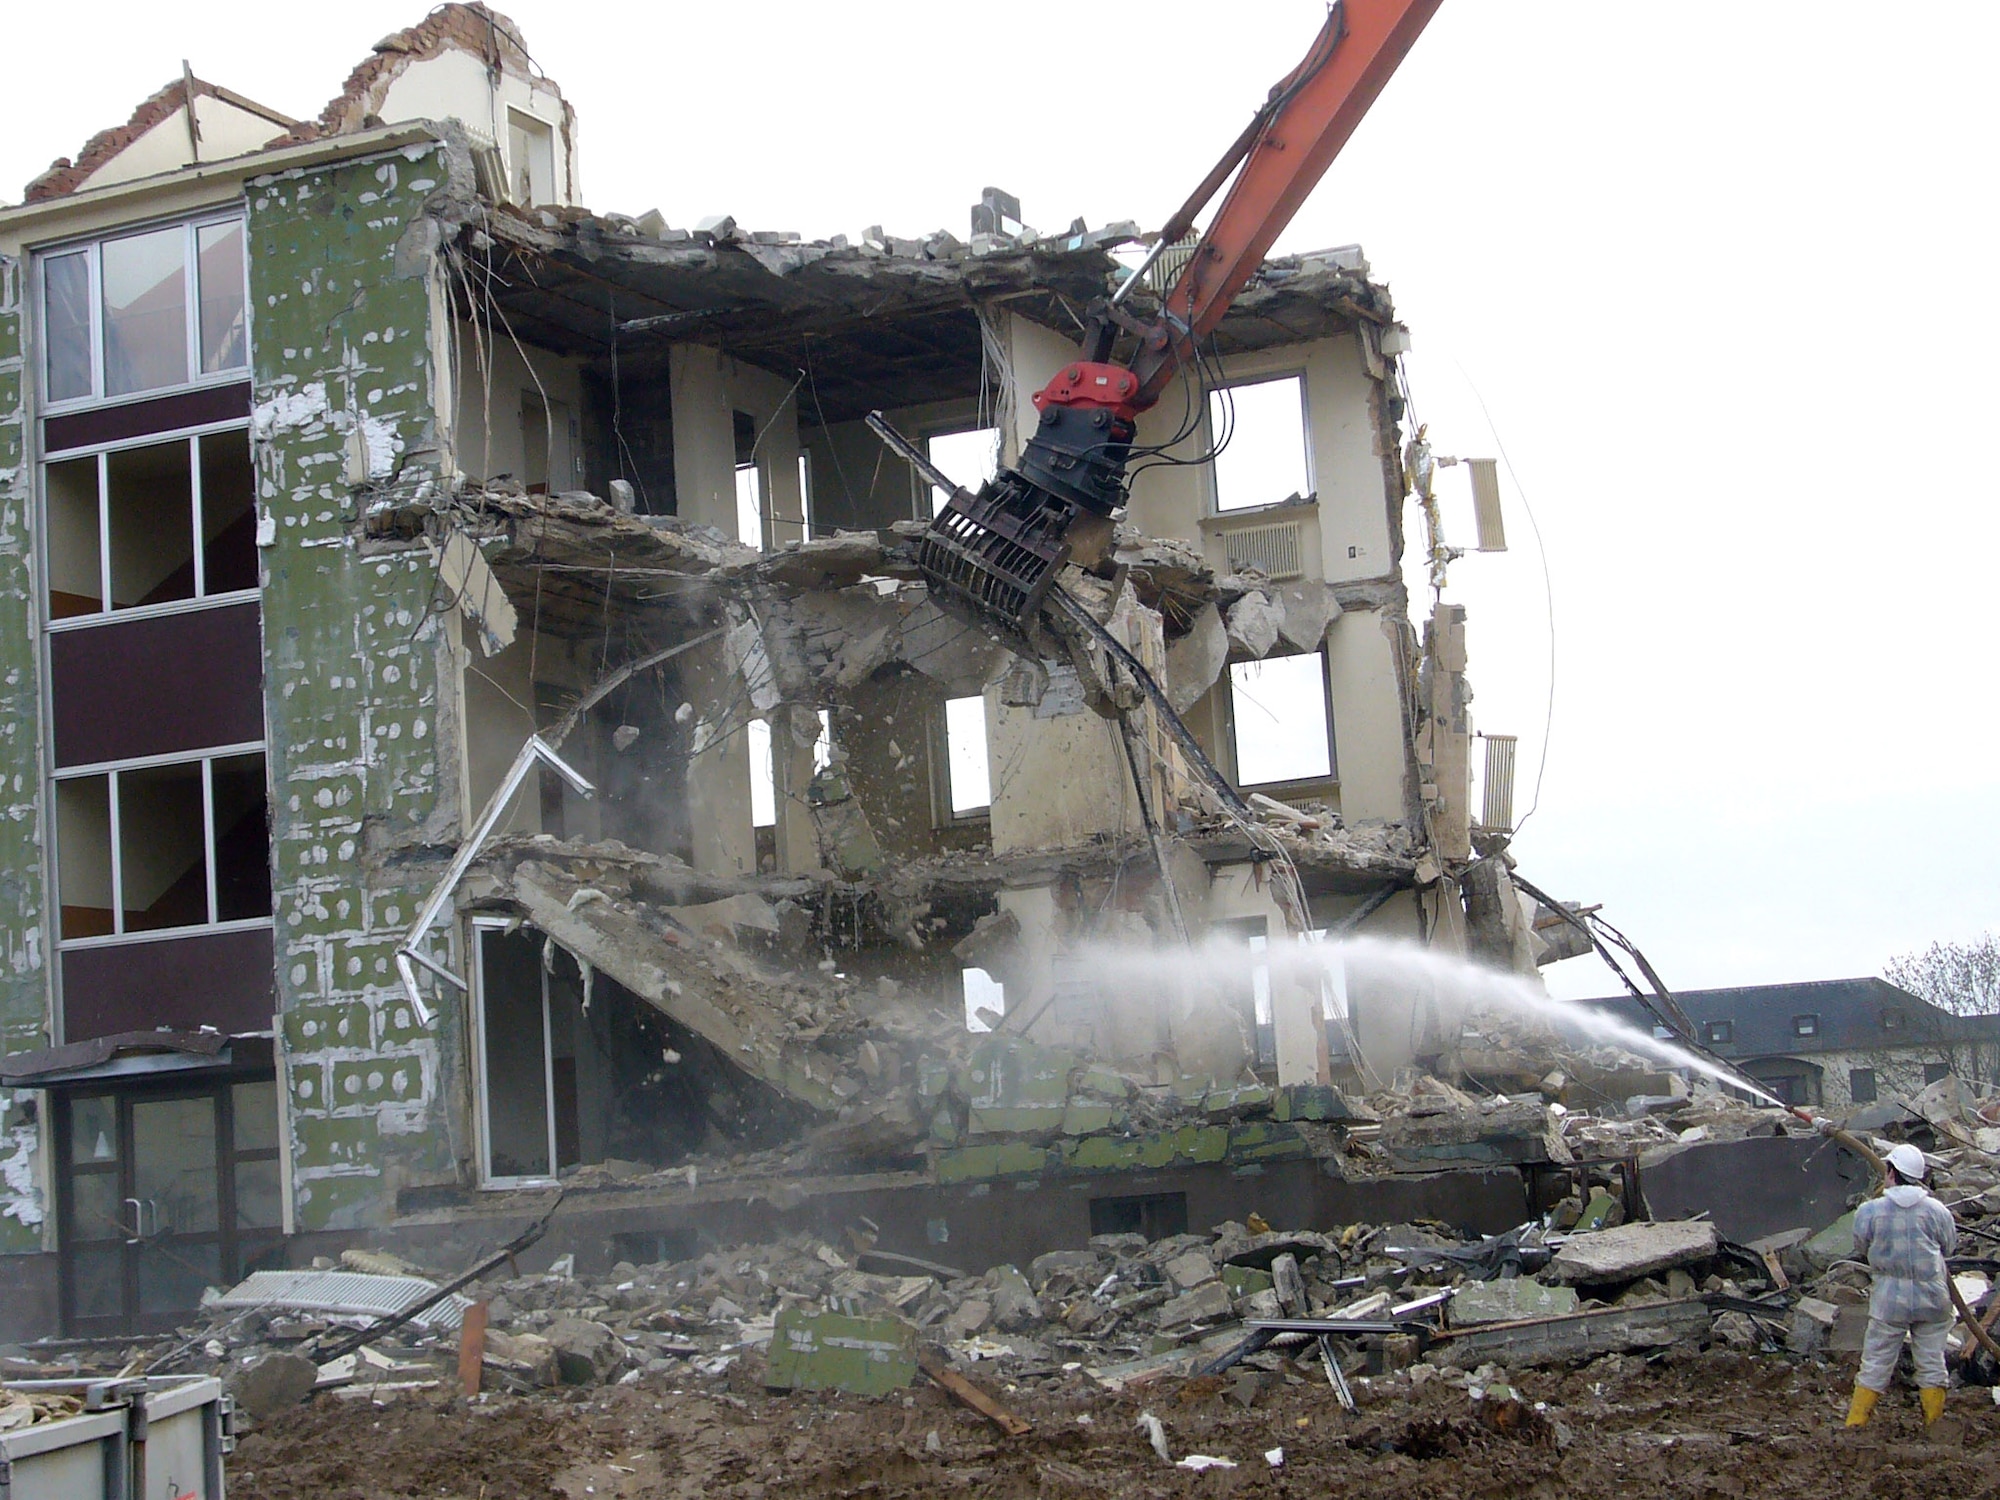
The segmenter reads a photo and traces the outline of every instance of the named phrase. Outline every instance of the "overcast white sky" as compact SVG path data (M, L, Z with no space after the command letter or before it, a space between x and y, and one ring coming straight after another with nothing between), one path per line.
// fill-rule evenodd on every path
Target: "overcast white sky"
M1532 798L1549 686L1542 583L1521 489L1541 524L1553 580L1558 666L1546 781L1515 850L1528 877L1567 897L1598 901L1678 988L1869 974L1893 953L2000 924L2000 773L1991 597L2000 532L1992 442L2000 320L1991 234L2000 8L1987 0L1698 6L1450 0L1278 249L1362 243L1413 331L1412 382L1440 452L1505 455L1510 553L1460 561L1451 592L1469 607L1478 725L1522 736L1521 808ZM1090 13L867 0L668 6L515 1L503 6L580 113L585 199L601 211L659 209L678 226L712 214L809 235L967 228L967 209L987 183L1018 193L1032 224L1164 219L1320 25L1321 0L1260 0L1252 7L1169 0ZM194 8L99 3L88 8L25 7L9 23L16 70L0 105L0 199L177 74L180 64L291 114L315 114L376 38L419 19L424 6L369 0L312 8L212 0ZM1584 959L1548 971L1559 994L1605 993L1602 970Z

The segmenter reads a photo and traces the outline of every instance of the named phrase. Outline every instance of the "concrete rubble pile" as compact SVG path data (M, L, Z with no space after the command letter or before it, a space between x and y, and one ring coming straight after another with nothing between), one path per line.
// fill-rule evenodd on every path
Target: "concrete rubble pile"
M1122 1390L1233 1370L1239 1382L1341 1383L1372 1383L1379 1395L1437 1380L1482 1392L1508 1388L1509 1371L1647 1360L1686 1362L1712 1352L1810 1361L1853 1357L1865 1322L1870 1278L1852 1256L1852 1200L1834 1222L1733 1244L1705 1217L1655 1221L1616 1188L1616 1174L1580 1171L1577 1191L1515 1230L1480 1238L1432 1222L1273 1230L1258 1217L1150 1240L1137 1232L1094 1235L1083 1245L976 1272L878 1248L876 1225L859 1219L835 1242L803 1234L589 1276L565 1253L545 1271L489 1280L409 1321L331 1313L310 1294L212 1297L211 1320L151 1349L92 1351L61 1364L6 1359L8 1377L74 1373L85 1359L221 1374L254 1418L310 1398L386 1400L464 1388L531 1399L567 1387L655 1382L676 1392L704 1382L880 1395L929 1376L977 1400L985 1386ZM1980 1104L1944 1093L1861 1138L1878 1153L1903 1135L1931 1146L1934 1186L1972 1241L2000 1241L2000 1157L1953 1138L1979 1128ZM347 1294L364 1282L430 1293L442 1279L386 1253L352 1250L325 1266ZM1686 1107L1723 1131L1775 1123L1783 1115L1703 1098ZM1411 1089L1417 1123L1458 1110L1447 1086L1425 1079ZM1979 1365L1963 1328L1951 1340L1969 1381L2000 1381L2000 1369ZM1956 1279L1975 1314L1995 1295L1990 1277L1972 1271ZM333 1338L352 1328L345 1353L322 1357ZM0 1422L42 1419L8 1406Z
M930 1346L954 1367L1011 1382L1088 1380L1109 1388L1198 1372L1242 1346L1248 1321L1308 1318L1353 1322L1367 1332L1338 1346L1352 1376L1393 1374L1425 1362L1420 1378L1493 1362L1560 1363L1612 1352L1693 1351L1714 1341L1775 1345L1790 1313L1777 1302L1752 1315L1747 1341L1730 1324L1712 1328L1711 1301L1736 1305L1767 1294L1769 1274L1754 1258L1722 1245L1710 1224L1641 1222L1567 1237L1532 1226L1486 1240L1461 1238L1438 1225L1347 1226L1335 1231L1272 1231L1235 1222L1153 1241L1120 1233L975 1275L870 1248L867 1226L856 1226L840 1248L805 1236L710 1252L689 1261L616 1266L604 1277L577 1276L564 1257L550 1271L485 1284L482 1387L521 1395L566 1385L719 1379L741 1363L767 1374L780 1331L830 1316L900 1349ZM404 1325L314 1368L309 1351L333 1329L368 1322L270 1305L246 1310L218 1309L210 1326L184 1331L176 1350L182 1365L225 1374L254 1410L319 1390L375 1398L450 1386L459 1377L462 1330ZM1298 1378L1320 1378L1311 1343L1246 1355L1250 1367ZM349 1251L349 1266L396 1267L393 1257Z

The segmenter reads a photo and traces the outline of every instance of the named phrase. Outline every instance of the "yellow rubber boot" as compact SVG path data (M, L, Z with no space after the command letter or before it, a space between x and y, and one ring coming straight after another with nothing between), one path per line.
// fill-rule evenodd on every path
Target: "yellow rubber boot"
M1878 1392L1857 1384L1854 1390L1850 1408L1845 1425L1850 1428L1864 1426L1870 1418L1879 1398Z
M1936 1423L1943 1414L1945 1404L1946 1392L1945 1388L1922 1388L1919 1393L1925 1426L1928 1427Z

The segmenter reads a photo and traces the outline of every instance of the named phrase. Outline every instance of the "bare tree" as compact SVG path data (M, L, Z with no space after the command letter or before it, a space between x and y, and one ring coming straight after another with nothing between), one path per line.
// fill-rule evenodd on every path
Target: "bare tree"
M1885 965L1884 975L1890 982L1957 1016L2000 1015L2000 934L1989 932L1970 942L1932 942L1924 951L1896 956Z
M1884 966L1884 977L1893 984L1925 1000L1950 1017L1935 1016L1933 1024L1919 1028L1960 1078L2000 1077L2000 1022L1981 1023L1977 1018L2000 1016L2000 934L1989 932L1970 942L1934 942L1920 952L1895 956Z

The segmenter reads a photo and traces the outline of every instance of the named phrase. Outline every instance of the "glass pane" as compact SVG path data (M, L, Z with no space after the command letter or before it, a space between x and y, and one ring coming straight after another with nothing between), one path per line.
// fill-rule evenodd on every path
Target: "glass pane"
M146 1203L146 1235L210 1234L219 1228L214 1101L213 1097L137 1102L132 1107L134 1135L133 1194Z
M72 1178L72 1223L60 1226L66 1243L124 1238L128 1231L129 1211L121 1202L119 1177L115 1170L80 1173Z
M139 1314L172 1314L197 1307L206 1288L221 1285L220 1245L213 1241L193 1244L171 1240L142 1246L138 1253Z
M481 994L487 1125L492 1176L499 1177L549 1176L549 1122L540 940L528 932L479 931L481 950Z
M61 938L68 939L106 935L114 931L115 898L112 891L111 844L108 777L102 775L62 780L56 783L56 848L61 890ZM110 1121L108 1101L94 1101L90 1107L104 1106L106 1131L115 1151L116 1129ZM85 1109L85 1101L78 1101L77 1110Z
M120 772L118 779L121 898L126 932L159 930L208 923L208 873L203 814L202 767L198 762Z
M73 1280L76 1315L80 1318L109 1318L123 1316L123 1256L121 1248L76 1253L73 1259Z
M187 383L189 376L186 317L186 231L178 226L105 242L101 248L105 351L105 395L116 396Z
M108 1163L117 1161L118 1143L115 1102L110 1096L86 1096L74 1098L71 1104L71 1161L75 1163Z
M277 1087L275 1081L267 1081L233 1084L234 1149L239 1152L273 1149L278 1145Z
M191 447L184 439L112 453L107 459L112 595L114 609L194 598Z
M43 470L47 537L49 613L53 620L102 611L103 595L98 459L94 456L49 464Z
M254 485L248 430L206 435L199 440L203 523L204 591L212 595L254 588L259 584L255 540Z
M240 368L247 364L245 309L244 224L239 220L224 224L212 224L198 228L199 296L202 360L201 369L205 374Z
M1224 511L1277 503L1309 493L1303 381L1296 376L1212 391L1209 410L1211 443L1224 445L1214 461L1217 508Z
M280 1181L279 1162L272 1160L238 1162L235 1169L236 1223L238 1228L275 1228L281 1226Z
M218 920L228 921L272 915L272 895L264 756L256 753L217 759L212 763Z
M92 395L88 251L81 251L51 258L43 263L43 332L47 347L46 366L48 400L61 401Z

